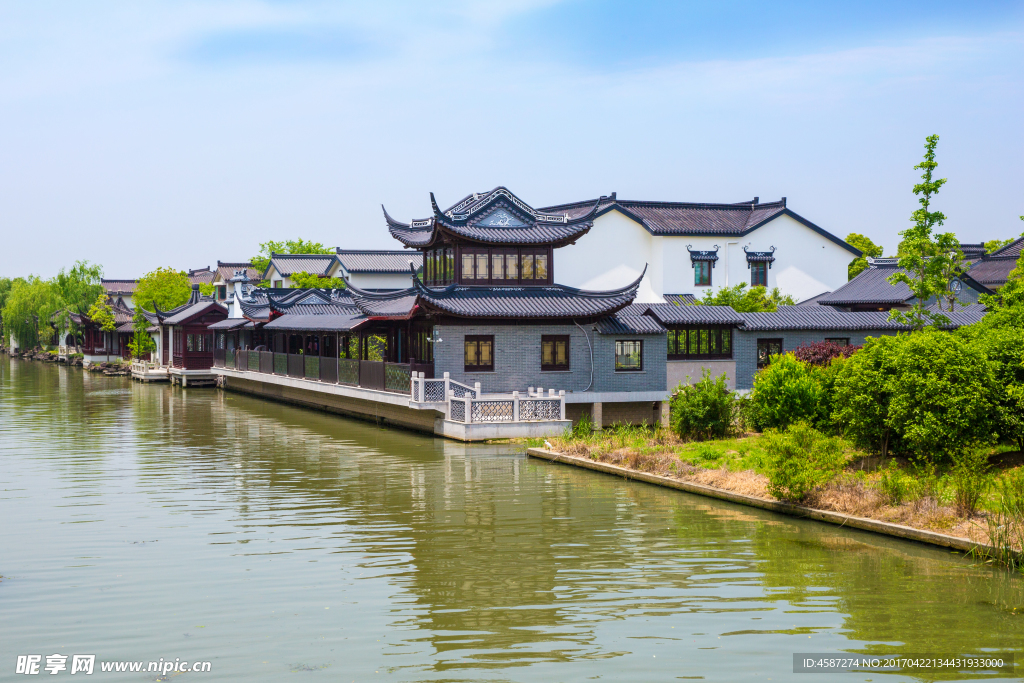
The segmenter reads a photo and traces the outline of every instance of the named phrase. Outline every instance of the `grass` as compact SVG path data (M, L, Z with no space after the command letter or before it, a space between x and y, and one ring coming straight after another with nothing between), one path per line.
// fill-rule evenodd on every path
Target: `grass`
M933 465L894 458L884 461L851 447L845 451L846 466L840 475L829 483L811 491L804 505L965 537L1002 548L1000 562L1022 570L1019 552L1024 546L1024 455L1002 445L976 453L974 459L982 465L972 479L956 468L938 468ZM769 498L766 473L768 461L762 434L753 433L725 439L687 443L666 429L617 425L595 433L588 424L580 424L560 437L548 439L554 450L651 473L687 480L741 493ZM529 440L530 447L544 447L544 439Z

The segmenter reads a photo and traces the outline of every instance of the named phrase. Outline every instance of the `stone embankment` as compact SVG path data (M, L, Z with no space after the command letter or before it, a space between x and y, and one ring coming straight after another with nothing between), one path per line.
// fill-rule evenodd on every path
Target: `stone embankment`
M70 366L81 367L90 372L103 374L109 376L131 376L131 365L123 362L108 362L92 363L86 366L81 357L61 358L56 354L37 348L26 350L14 350L0 345L0 353L9 355L14 358L43 362L64 363Z

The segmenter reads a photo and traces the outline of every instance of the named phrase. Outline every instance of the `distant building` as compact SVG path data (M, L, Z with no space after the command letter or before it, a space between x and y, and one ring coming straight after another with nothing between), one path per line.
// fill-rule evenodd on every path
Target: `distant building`
M702 299L705 293L742 283L777 288L799 300L839 288L846 280L849 261L862 255L859 250L788 208L786 198L762 204L756 196L752 201L725 204L646 201L618 199L614 192L608 197L546 207L540 211L574 218L599 205L586 239L569 243L560 255L560 280L566 284L585 289L606 289L624 286L648 267L637 296L638 302L655 303L666 302L666 295L687 295Z

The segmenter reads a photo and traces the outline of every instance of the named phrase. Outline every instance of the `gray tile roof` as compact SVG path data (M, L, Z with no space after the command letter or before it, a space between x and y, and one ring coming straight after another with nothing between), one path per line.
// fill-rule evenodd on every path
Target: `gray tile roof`
M406 250L372 250L362 251L337 249L338 259L349 273L403 273L407 274L411 273L409 262L412 261L414 269L419 269L422 265L422 252Z
M648 306L648 313L664 325L685 325L704 324L727 325L739 325L743 322L738 313L728 306L692 305L678 305L668 303L664 304L652 304Z
M138 284L138 280L101 279L101 284L109 295L118 295L133 294Z
M651 234L661 236L739 236L747 234L767 222L783 214L787 215L849 251L855 256L860 256L861 252L838 237L811 222L787 208L786 197L777 202L760 203L757 198L751 201L729 204L670 202L627 200L620 199L613 193L610 197L545 207L542 211L567 213L571 218L588 211L595 201L600 202L595 218L611 211L618 211L644 226Z
M616 312L632 302L644 273L634 282L620 289L600 292L582 290L561 285L534 287L496 287L453 285L443 288L427 288L416 279L413 289L417 291L419 302L429 309L459 317L525 319L586 318L605 316Z
M201 301L187 307L164 320L164 325L176 325L181 324L196 316L218 310L227 314L226 308L220 304L214 301Z
M226 319L209 325L207 329L212 330L217 330L221 331L238 329L247 326L253 326L252 322L244 318L228 318Z
M667 303L678 305L688 305L696 303L696 298L693 294L685 293L683 294L664 294L663 297Z
M224 262L218 261L217 266L217 272L222 281L229 282L234 278L237 271L242 271L246 281L257 281L261 279L261 273L253 267L251 263L247 262Z
M281 275L286 277L301 272L319 275L326 275L337 259L337 254L275 254L271 256L271 265ZM266 272L261 276L265 278Z
M823 292L823 293L810 297L801 301L793 305L800 307L817 306L819 301L822 297L831 293L832 292Z
M816 300L819 305L835 305L869 304L892 305L904 303L914 296L905 283L891 284L887 278L898 272L903 272L896 264L896 259L872 259L869 266L854 278L832 292L821 296Z
M656 335L665 333L666 329L653 318L647 315L631 316L624 316L621 311L617 314L601 319L597 324L597 330L599 334L606 335Z
M898 266L898 260L894 258L868 259L869 267L854 278L834 291L817 297L816 303L825 306L872 305L898 305L909 301L914 297L908 285L901 282L892 285L887 279L898 272L906 272ZM979 282L974 276L974 266L968 273L960 278L965 285L985 294L990 293L984 284Z
M590 230L597 201L591 202L590 211L580 210L571 216L566 212L537 211L503 187L498 187L487 192L470 195L443 212L437 206L432 193L431 198L434 215L430 218L412 221L408 224L397 221L384 211L385 219L391 235L407 246L418 247L432 244L438 232L445 232L480 243L510 245L565 245Z
M978 282L990 288L999 288L1007 282L1010 272L1014 269L1024 247L1024 237L1021 237L1002 248L990 254L985 255L975 262L969 271L969 275Z
M889 312L873 311L849 312L836 311L823 307L816 310L812 307L784 306L775 312L755 313L738 313L743 322L742 329L748 331L779 331L783 330L854 331L876 330L899 331L910 331L909 326L889 320ZM960 307L952 313L943 312L950 320L949 328L955 328L980 321L985 312L985 306L978 304Z
M283 315L266 324L263 329L270 330L308 330L342 332L350 331L369 320L365 315L338 315L334 314L320 315L296 314Z
M191 284L208 284L212 282L216 274L216 272L208 267L197 269L189 270L187 276Z

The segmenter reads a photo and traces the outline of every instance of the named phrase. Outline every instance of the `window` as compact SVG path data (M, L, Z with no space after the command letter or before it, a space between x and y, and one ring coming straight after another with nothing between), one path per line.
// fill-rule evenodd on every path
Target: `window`
M569 351L570 345L570 337L567 335L547 335L542 336L541 347L541 371L566 371L570 369Z
M642 370L642 341L638 340L633 340L629 341L615 341L615 371L638 371Z
M751 286L762 286L767 287L768 283L768 262L750 262L751 280Z
M695 276L695 286L711 286L711 278L712 262L708 261L694 261L693 264Z
M227 285L217 285L217 300L225 300L227 297L226 293L227 291Z
M283 281L281 280L274 280L273 283L273 288L275 289L279 289L283 288Z
M465 339L465 348L464 371L469 372L494 371L494 339L493 335L467 335Z
M462 256L462 277L463 281L470 281L474 280L474 264L475 256L472 254L468 254L464 253Z
M505 274L507 279L512 280L518 280L518 253L505 253Z
M487 253L476 254L476 279L481 280L488 280L488 264L489 258Z
M491 272L492 279L499 280L505 279L504 276L504 255L501 253L491 253L492 267L492 274Z
M529 280L534 278L534 256L531 254L522 254L522 269L521 278L524 280Z
M757 339L757 368L761 369L769 365L771 357L782 354L783 350L783 339Z
M535 280L548 280L548 256L543 254L535 255Z
M194 345L195 345L194 338L195 340L195 335L191 334L186 334L186 349L189 353L195 351Z
M824 342L829 342L837 345L842 347L849 346L850 342L849 338L825 338Z
M732 328L704 328L674 328L668 331L668 360L699 360L732 359Z

